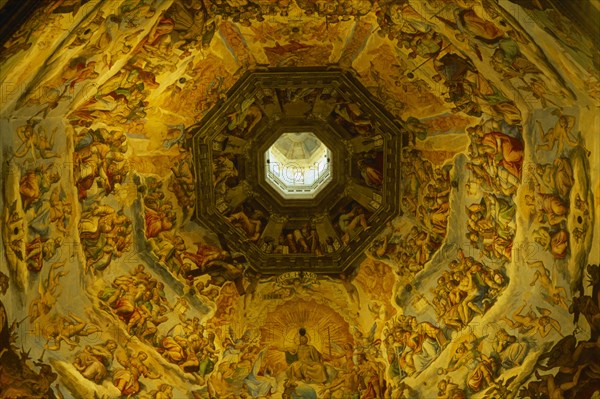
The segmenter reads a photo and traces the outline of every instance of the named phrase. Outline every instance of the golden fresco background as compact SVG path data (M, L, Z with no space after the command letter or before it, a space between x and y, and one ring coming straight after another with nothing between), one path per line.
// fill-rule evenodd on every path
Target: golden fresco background
M185 398L576 398L600 397L600 244L597 236L600 151L598 48L591 35L545 0L439 0L415 1L339 0L67 0L43 2L0 50L0 117L2 176L2 256L0 280L0 398L92 397ZM269 67L331 66L351 71L377 101L405 126L410 136L400 163L402 211L374 240L352 272L336 277L307 273L263 277L221 245L218 237L192 220L196 198L193 159L186 132L226 98L229 89L246 71ZM242 103L238 114L231 116L231 128L249 133L262 108ZM348 107L337 116L369 131L358 110ZM235 175L235 163L225 160L213 167L227 180ZM378 185L376 175L362 176L366 185Z

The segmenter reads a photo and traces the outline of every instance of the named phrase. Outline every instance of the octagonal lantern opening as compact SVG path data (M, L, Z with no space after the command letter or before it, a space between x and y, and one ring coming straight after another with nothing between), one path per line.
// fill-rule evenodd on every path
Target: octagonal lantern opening
M242 254L251 268L265 276L289 272L308 272L333 276L349 272L363 259L373 240L401 210L401 171L403 144L408 138L403 127L376 102L351 72L333 68L262 68L246 73L228 92L224 101L207 113L201 122L189 129L192 136L196 177L195 220L215 233L223 246L234 253ZM355 212L361 212L356 223L345 223ZM373 178L366 176L363 167L367 167Z
M332 179L331 151L313 132L294 132L282 134L268 149L265 153L265 181L271 186L285 199L313 199Z

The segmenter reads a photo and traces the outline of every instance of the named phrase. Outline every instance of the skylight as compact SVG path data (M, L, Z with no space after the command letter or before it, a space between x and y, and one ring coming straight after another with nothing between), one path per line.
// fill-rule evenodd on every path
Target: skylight
M277 140L265 153L265 180L285 198L302 199L312 199L331 181L330 150L312 133L306 132L298 133L284 133Z

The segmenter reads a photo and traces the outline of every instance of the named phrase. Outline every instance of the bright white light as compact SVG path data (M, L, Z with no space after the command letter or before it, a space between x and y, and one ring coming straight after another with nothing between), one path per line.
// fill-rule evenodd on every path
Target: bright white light
M267 182L281 193L285 198L313 198L331 180L330 151L313 133L307 132L300 133L284 133L265 153L266 166L265 170Z

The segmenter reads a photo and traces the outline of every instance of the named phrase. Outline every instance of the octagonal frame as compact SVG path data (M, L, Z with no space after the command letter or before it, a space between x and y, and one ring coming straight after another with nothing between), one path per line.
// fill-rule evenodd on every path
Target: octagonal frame
M305 213L316 213L324 209L322 204L332 203L336 192L343 191L346 181L346 177L342 172L347 166L344 161L347 154L345 148L342 153L336 148L334 134L329 128L316 121L304 121L291 119L286 121L280 121L275 128L266 127L262 142L258 144L254 153L250 156L247 166L252 177L252 181L257 183L251 187L258 193L260 198L268 198L268 202L263 205L278 213L284 213L289 209L295 209L296 213L300 209ZM331 181L319 192L312 198L285 198L264 179L265 173L264 154L276 141L283 133L310 131L330 149L331 155Z
M407 142L407 135L401 124L382 108L353 75L338 69L324 68L274 68L248 72L229 90L226 101L222 101L207 114L200 124L190 127L195 163L197 194L197 204L194 217L200 223L217 232L219 236L230 249L244 253L250 262L249 266L265 275L276 274L292 270L338 275L364 257L364 252L373 239L381 232L389 220L400 212L401 195L399 166L403 142ZM353 152L363 139L349 132L332 118L331 113L320 113L311 111L310 115L295 115L284 112L272 113L258 124L252 134L253 138L243 142L245 152L240 157L240 168L245 171L244 191L271 213L273 218L286 214L289 219L299 214L298 220L305 220L313 214L333 209L343 204L343 198L354 200L370 210L369 223L372 229L357 234L347 246L340 246L333 252L319 256L303 253L282 255L263 252L260 242L249 242L240 230L226 221L222 213L215 208L215 196L211 189L212 180L211 165L215 158L212 140L222 133L227 126L227 115L236 110L236 105L265 89L303 89L308 87L329 88L345 100L358 102L361 108L371 116L370 128L374 137L381 141L384 163L384 187L380 193L358 185L356 179L343 172L350 170ZM296 201L282 199L260 176L264 176L264 153L280 134L295 131L311 131L332 150L332 162L336 162L340 167L333 166L333 181L313 199ZM325 141L336 142L334 147Z

